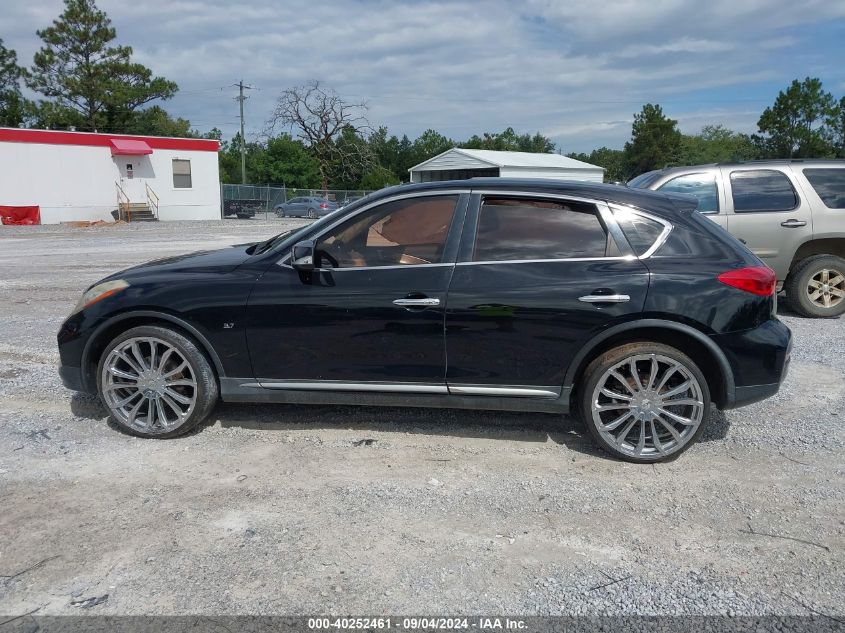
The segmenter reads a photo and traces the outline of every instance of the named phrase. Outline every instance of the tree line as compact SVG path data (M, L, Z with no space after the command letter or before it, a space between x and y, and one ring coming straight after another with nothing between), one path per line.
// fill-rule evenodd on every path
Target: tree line
M220 169L222 183L241 182L241 137L224 142L219 128L203 134L191 128L190 120L172 116L159 104L175 96L179 86L132 59L132 47L116 43L117 33L107 15L91 0L64 0L64 10L49 26L36 32L42 43L28 68L19 65L16 53L0 43L0 126L62 129L163 136L215 138L221 140ZM518 134L513 128L455 140L429 128L415 139L390 133L385 126L373 126L367 118L367 104L350 102L322 83L313 82L281 92L261 138L244 143L247 183L284 185L301 188L375 189L407 180L409 168L453 147L532 152L563 151L542 133ZM646 104L634 117L630 139L621 150L602 147L587 153L571 153L567 156L605 167L608 181L624 181L643 172L667 166L771 158L845 158L845 95L837 100L816 77L794 81L760 115L757 134L738 133L721 125L707 125L697 134L683 134L658 104ZM23 97L22 85L40 95L36 101Z

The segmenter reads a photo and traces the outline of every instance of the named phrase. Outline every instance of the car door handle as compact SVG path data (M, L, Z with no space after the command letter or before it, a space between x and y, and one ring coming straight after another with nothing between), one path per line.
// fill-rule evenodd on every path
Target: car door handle
M440 298L404 298L392 301L394 305L405 307L425 307L440 306Z
M797 228L806 226L807 222L799 220L793 218L785 221L781 223L781 226L788 228Z
M579 301L587 303L621 303L630 301L630 296L622 294L610 294L608 295L586 295L578 298Z

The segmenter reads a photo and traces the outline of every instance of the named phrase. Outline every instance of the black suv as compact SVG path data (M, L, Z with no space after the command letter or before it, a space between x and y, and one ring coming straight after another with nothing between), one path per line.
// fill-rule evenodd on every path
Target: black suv
M306 227L253 244L159 260L112 275L88 289L58 334L64 385L100 395L119 427L142 437L173 437L190 430L209 414L217 401L354 404L566 412L576 409L599 444L613 455L635 462L654 462L680 453L702 433L712 404L729 409L774 395L784 377L791 347L791 331L775 317L775 274L737 240L695 211L696 198L587 183L493 178L406 185L380 191Z

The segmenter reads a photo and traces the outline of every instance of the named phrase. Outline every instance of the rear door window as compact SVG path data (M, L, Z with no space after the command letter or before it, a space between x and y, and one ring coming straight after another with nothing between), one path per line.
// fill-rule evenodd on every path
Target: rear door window
M730 176L734 213L776 212L795 209L798 205L799 199L788 177L782 172L774 170L743 170L731 172Z
M719 212L718 190L715 173L698 173L679 176L670 180L658 188L660 191L693 195L698 199L698 211L705 214L714 214Z
M614 256L617 252L599 217L597 208L590 203L490 197L484 199L480 212L473 256L473 261L501 261L607 257L609 249Z
M803 173L824 204L829 208L834 209L845 209L845 169L841 168L814 168L812 169L804 169Z

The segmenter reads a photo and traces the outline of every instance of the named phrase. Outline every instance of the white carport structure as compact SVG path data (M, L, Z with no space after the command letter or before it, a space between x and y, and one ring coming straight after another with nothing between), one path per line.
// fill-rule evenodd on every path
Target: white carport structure
M599 182L603 182L604 168L557 154L485 150L452 148L409 169L412 182L425 182L463 179L477 177L545 178Z

